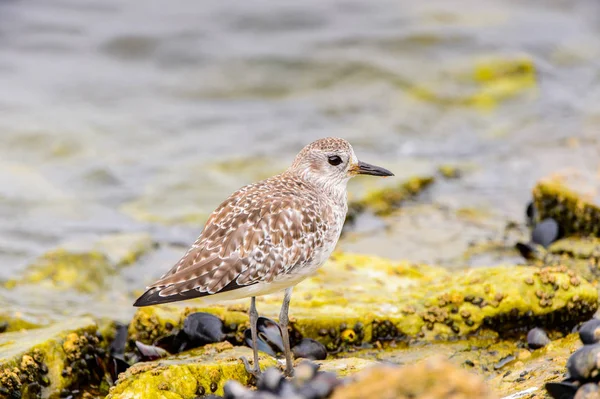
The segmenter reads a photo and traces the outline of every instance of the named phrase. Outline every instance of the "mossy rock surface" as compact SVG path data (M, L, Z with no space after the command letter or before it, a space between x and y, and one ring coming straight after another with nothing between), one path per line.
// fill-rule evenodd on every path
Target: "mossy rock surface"
M295 287L290 313L293 336L317 339L330 350L380 341L418 339L427 341L459 338L486 329L502 332L529 326L544 326L550 329L565 329L591 316L597 308L598 294L594 287L563 266L552 267L500 266L451 272L437 267L398 262L363 255L337 254L314 276ZM137 312L130 326L130 336L134 339L149 343L181 325L187 314L196 311L206 311L219 315L227 325L235 325L242 331L248 323L246 314L249 301L244 300L230 305L201 306L201 301L191 301L181 304L143 308ZM281 295L259 297L257 308L262 315L275 318L279 311Z
M400 206L402 202L412 198L430 186L435 180L435 176L415 176L395 185L388 185L374 189L369 190L359 199L350 201L347 219L352 220L361 212L369 211L379 216L383 216L388 215Z
M85 363L86 356L94 356L93 352L99 343L96 337L96 324L90 318L81 318L67 321L43 328L18 332L11 332L0 334L0 397L20 397L26 391L38 390L42 398L57 397L61 391L81 382L89 382L90 371Z
M567 236L575 235L580 236L600 236L600 204L597 192L600 185L598 178L581 172L568 171L548 177L539 181L533 190L534 203L539 213L539 219L552 218L556 220Z
M20 277L5 282L5 287L10 289L23 285L35 285L45 288L64 290L74 290L86 293L93 293L103 288L109 276L116 275L119 269L133 263L140 257L152 249L154 244L150 236L146 234L132 233L134 234L116 234L68 242L55 249L44 254L26 268Z
M235 380L246 385L250 383L251 376L245 371L243 364L239 359L242 355L248 359L252 359L252 349L244 347L234 347L228 342L210 345L157 361L137 364L129 368L126 372L121 374L115 387L111 389L107 399L192 399L207 394L223 395L223 387L226 381ZM276 360L261 353L259 361L262 368L277 366Z

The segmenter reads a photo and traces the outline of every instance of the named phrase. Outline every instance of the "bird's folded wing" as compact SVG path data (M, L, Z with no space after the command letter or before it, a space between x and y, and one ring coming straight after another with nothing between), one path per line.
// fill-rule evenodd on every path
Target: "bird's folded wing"
M321 245L326 226L316 208L315 204L297 197L289 198L271 198L255 208L226 202L213 213L201 235L191 248L169 272L148 288L163 297L183 294L194 289L201 296L217 293L227 287L227 290L249 285L259 282L271 282L279 275L286 274L292 267L311 261L314 248Z

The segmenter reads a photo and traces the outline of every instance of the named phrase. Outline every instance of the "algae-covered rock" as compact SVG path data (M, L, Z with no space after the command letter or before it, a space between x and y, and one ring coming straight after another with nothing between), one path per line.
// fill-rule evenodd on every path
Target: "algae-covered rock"
M369 191L365 194L363 198L350 202L347 218L351 220L355 218L357 214L369 210L377 215L384 216L389 214L396 209L402 202L415 196L432 184L436 179L432 176L415 176L394 186L387 186Z
M595 237L566 237L553 243L546 249L539 245L535 246L530 244L527 248L530 249L527 260L530 264L546 266L555 266L559 265L564 266L571 270L578 276L592 283L596 282L600 276L600 239Z
M520 266L500 266L460 271L450 273L440 268L359 255L337 254L315 275L296 286L290 310L293 341L306 337L318 340L330 350L392 340L398 341L414 338L429 340L464 336L485 329L506 332L518 327L539 325L552 329L565 329L591 316L597 308L598 293L593 286L562 266L540 268ZM137 312L130 326L131 338L151 343L171 329L181 326L185 315L193 311L205 311L217 314L227 324L233 324L241 330L247 325L247 300L230 305L201 306L201 301L189 301L187 309L179 305L144 308ZM278 294L259 298L257 308L262 315L277 317L281 298Z
M460 65L456 65L423 83L418 83L409 88L408 92L421 100L447 106L470 106L483 109L493 108L502 102L526 94L535 94L534 90L537 86L536 67L532 58L525 55L495 55L474 60L467 60Z
M229 380L235 380L243 384L249 384L252 377L245 371L243 363L239 359L242 355L251 360L252 356L252 350L245 347L234 347L226 342L210 345L154 362L140 363L133 366L120 376L115 387L111 389L107 399L156 399L160 398L179 399L191 399L208 394L223 395L223 384ZM277 361L260 353L261 368L276 366Z
M20 397L23 392L38 389L42 393L42 397L56 397L62 391L76 385L88 383L93 380L93 370L88 361L95 361L94 357L98 339L95 334L96 330L96 325L93 320L86 318L64 321L49 327L25 331L0 334L0 394L10 397Z
M352 382L343 385L335 390L332 396L333 399L373 398L384 399L399 399L420 398L441 399L445 398L462 399L492 399L497 397L488 387L482 378L460 368L440 357L435 357L414 365L402 367L387 365L376 366L363 371L352 378Z
M583 172L568 171L563 173L553 175L539 181L533 189L534 203L539 215L539 219L552 218L557 221L566 236L574 235L585 236L600 236L600 204L598 200L598 187L600 187L597 177Z
M95 239L79 240L66 243L59 248L48 252L44 254L26 268L21 276L6 282L4 287L11 289L19 285L32 284L43 287L62 290L73 289L82 292L94 292L103 287L107 278L115 274L122 267L132 264L141 256L149 251L155 245L148 234L120 234L103 236Z

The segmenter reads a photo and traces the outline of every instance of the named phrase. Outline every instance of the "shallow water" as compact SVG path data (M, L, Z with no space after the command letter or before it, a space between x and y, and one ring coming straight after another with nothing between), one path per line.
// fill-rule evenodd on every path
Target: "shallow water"
M388 220L388 229L350 233L340 245L344 249L456 266L495 263L494 257L464 258L469 243L501 240L507 220L521 221L532 185L541 176L566 167L599 171L600 89L600 4L594 0L564 1L374 1L307 1L292 5L279 2L188 1L125 3L112 0L3 0L0 9L0 280L14 277L36 256L74 238L119 232L149 231L162 248L123 272L111 293L130 301L119 289L141 288L176 261L182 250L166 244L193 242L207 214L230 192L249 182L282 170L303 145L324 135L349 138L361 158L393 169L399 177L432 173L441 164L459 164L465 171L460 179L437 183L415 203ZM489 59L524 59L534 67L533 83L500 79L500 85L476 77L478 61ZM83 302L78 294L46 297L0 291L6 306L29 313L44 314ZM363 179L353 190L376 184ZM90 312L111 314L104 306Z

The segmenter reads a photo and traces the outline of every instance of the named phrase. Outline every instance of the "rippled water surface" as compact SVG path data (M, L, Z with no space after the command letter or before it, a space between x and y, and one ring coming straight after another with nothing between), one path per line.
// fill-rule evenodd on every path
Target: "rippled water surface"
M360 158L392 168L399 178L431 174L442 164L456 164L465 171L459 180L438 181L426 194L386 221L387 229L355 231L340 244L345 249L460 267L468 243L499 239L508 220L521 221L533 185L540 176L568 167L599 171L600 119L600 4L596 0L562 1L521 0L507 1L431 0L274 2L190 1L0 0L0 280L15 277L37 256L68 241L94 235L148 231L160 245L159 250L123 272L112 291L138 289L167 269L182 252L171 244L191 243L200 230L205 217L225 196L242 185L282 170L304 144L323 136L340 136L351 140ZM33 299L0 290L0 300L25 312L44 313L45 305L57 310L81 302L77 294ZM486 64L496 71L504 61L518 65L507 72L486 73ZM356 193L375 183L363 179L352 188ZM494 258L468 259L470 265L493 262Z

